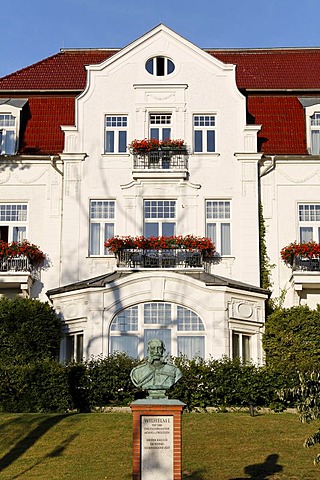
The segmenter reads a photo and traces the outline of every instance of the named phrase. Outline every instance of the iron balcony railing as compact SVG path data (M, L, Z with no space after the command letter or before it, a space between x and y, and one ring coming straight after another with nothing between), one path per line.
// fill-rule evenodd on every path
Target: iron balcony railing
M0 261L0 272L9 272L14 273L27 272L29 273L33 271L33 268L28 258L24 256L16 256L18 257L6 258L1 258Z
M118 266L130 268L185 268L204 267L205 263L205 259L202 253L197 250L190 251L185 249L172 249L154 250L132 249L124 249L117 253Z
M168 150L159 150L144 152L133 152L133 166L134 170L188 170L188 154L187 150L183 149L170 149Z
M311 259L299 256L296 256L294 260L293 266L293 270L304 271L311 271L320 272L320 258L311 258Z

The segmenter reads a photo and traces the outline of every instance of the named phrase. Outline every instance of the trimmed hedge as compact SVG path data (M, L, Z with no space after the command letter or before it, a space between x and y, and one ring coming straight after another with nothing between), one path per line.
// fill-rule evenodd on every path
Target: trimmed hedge
M7 366L0 366L0 411L5 412L65 412L72 408L72 398L69 392L68 380L65 367L55 361L46 359L37 361L31 364Z
M87 412L110 405L115 406L127 405L135 399L144 397L145 393L136 388L130 380L130 370L139 363L123 354L115 354L109 357L93 359L85 363L73 363L65 366L48 359L24 365L0 366L0 412L65 412L75 410L82 412ZM241 364L238 360L230 360L226 358L219 360L189 360L185 358L175 358L175 362L182 371L183 375L179 381L168 393L169 398L179 399L186 404L187 409L214 407L223 410L227 407L244 407L252 404L257 407L269 407L276 410L281 410L289 406L288 401L279 399L277 392L298 385L298 379L294 374L290 377L267 368Z

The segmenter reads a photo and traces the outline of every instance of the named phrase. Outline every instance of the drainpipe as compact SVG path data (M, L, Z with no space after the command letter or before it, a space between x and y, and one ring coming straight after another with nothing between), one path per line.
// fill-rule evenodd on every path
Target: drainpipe
M57 161L55 157L54 156L50 156L51 164L55 171L61 175L61 201L60 222L60 230L59 251L59 257L60 255L59 262L59 275L58 273L59 279L59 287L61 286L62 266L62 255L63 237L62 232L63 234L63 220L64 202L64 198L63 194L64 190L64 182L63 180L64 174L63 170L61 170L56 166ZM61 160L62 162L62 166L63 164L63 160Z

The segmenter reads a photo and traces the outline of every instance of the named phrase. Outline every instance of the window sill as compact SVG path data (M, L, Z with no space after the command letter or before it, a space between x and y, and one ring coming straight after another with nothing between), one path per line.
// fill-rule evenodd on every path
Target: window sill
M112 153L105 153L105 152L100 155L103 157L110 157L114 156L118 157L120 156L129 157L130 155L130 153L128 152L120 153L116 152Z
M209 156L216 157L220 156L220 153L216 152L192 152L192 156L197 156L195 155L204 156Z

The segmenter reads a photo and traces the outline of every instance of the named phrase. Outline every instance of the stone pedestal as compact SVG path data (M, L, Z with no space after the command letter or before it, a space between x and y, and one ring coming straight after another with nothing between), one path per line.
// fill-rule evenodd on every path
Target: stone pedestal
M181 416L184 404L178 400L161 399L147 399L133 402L130 406L133 413L133 480L181 480L182 476L181 471L181 446L182 442L181 433Z

